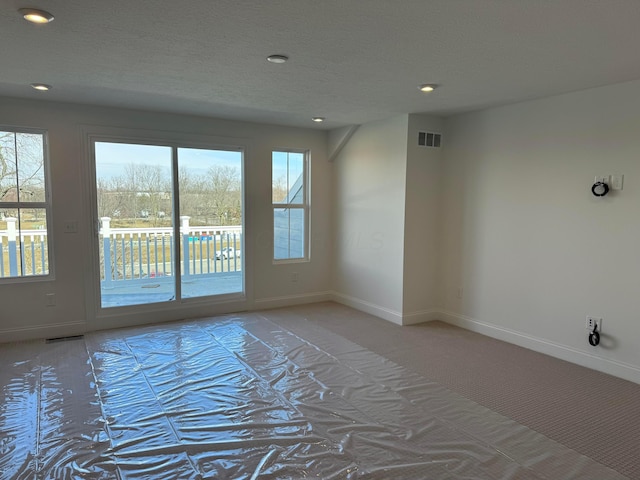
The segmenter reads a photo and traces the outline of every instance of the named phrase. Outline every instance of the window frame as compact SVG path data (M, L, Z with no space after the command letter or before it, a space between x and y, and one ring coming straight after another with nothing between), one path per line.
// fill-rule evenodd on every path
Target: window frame
M173 228L174 236L181 236L180 217L182 213L180 207L179 168L178 153L181 148L190 149L222 150L240 153L242 212L242 223L243 231L240 249L244 252L241 259L242 277L242 290L238 292L189 297L184 297L182 293L182 269L179 260L175 266L175 296L174 300L107 307L102 305L100 283L95 279L100 277L99 249L97 241L92 241L90 248L93 267L92 278L95 303L90 306L96 313L96 317L101 319L128 313L147 313L164 309L176 310L188 306L226 303L234 301L245 301L248 296L249 274L246 233L247 222L246 211L247 198L246 189L246 162L247 144L230 142L228 138L215 136L202 136L177 132L153 131L132 131L128 129L102 127L84 126L82 131L85 142L85 151L90 159L85 168L86 189L85 194L89 200L92 222L95 226L96 238L100 229L100 220L98 212L96 185L96 143L111 143L166 147L171 149L171 179L173 203ZM180 242L174 242L173 251L174 258L180 259L182 251Z
M14 276L0 277L0 285L40 282L55 280L55 264L52 211L52 204L50 162L48 130L40 128L22 127L0 124L0 131L5 132L32 134L37 134L42 136L43 171L44 177L45 200L41 202L26 202L22 201L12 202L4 202L0 199L0 209L42 209L45 211L46 227L46 259L48 267L48 273L39 275L34 274L28 275L22 274L18 276ZM21 243L21 230L19 226L17 227L18 237Z
M273 229L272 238L273 243L272 254L272 260L273 264L305 263L310 261L310 253L311 249L310 240L310 217L311 213L310 198L311 168L310 149L282 148L273 148L271 152L271 201L272 207L271 224ZM273 157L275 153L298 154L303 154L303 174L302 172L303 184L302 203L275 203L273 200L273 185L274 181L273 162ZM277 209L298 210L302 210L304 215L303 228L303 257L275 258L275 212Z

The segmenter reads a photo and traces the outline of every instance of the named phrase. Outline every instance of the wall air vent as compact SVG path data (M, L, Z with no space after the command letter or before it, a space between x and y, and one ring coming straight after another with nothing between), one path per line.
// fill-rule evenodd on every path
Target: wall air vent
M77 335L73 336L59 337L53 338L49 338L44 341L48 344L53 343L64 342L69 341L80 340L84 338L84 335Z
M441 144L441 134L432 132L418 132L418 145L420 146L429 147L440 148Z

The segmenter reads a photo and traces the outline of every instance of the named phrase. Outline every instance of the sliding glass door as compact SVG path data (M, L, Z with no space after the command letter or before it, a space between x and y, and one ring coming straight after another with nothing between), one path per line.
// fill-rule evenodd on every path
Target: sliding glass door
M129 143L94 139L92 143L95 165L96 216L99 220L96 250L99 254L100 274L100 307L105 308L133 306L181 301L194 298L243 293L243 232L242 151L200 148L184 146Z
M242 154L238 151L229 151L186 148L177 148L178 167L178 179L181 240L180 259L182 268L181 285L182 298L187 298L241 292L243 283L242 272L243 209L242 202Z

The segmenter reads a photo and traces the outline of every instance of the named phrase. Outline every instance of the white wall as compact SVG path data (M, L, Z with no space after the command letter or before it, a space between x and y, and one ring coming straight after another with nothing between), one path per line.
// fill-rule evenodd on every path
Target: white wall
M89 329L182 318L250 308L257 308L325 299L330 286L330 233L331 165L327 160L326 142L327 134L322 131L227 121L210 118L0 98L0 125L43 128L49 131L53 208L53 236L56 270L56 278L52 281L8 284L0 285L0 332L4 340L73 334ZM246 211L246 243L244 255L248 274L248 297L246 301L223 304L200 304L191 307L163 308L151 314L115 316L95 321L95 305L90 280L88 245L92 228L83 185L83 162L88 162L81 133L81 125L170 132L187 135L198 135L246 147L245 159L247 200ZM310 262L284 265L272 265L272 213L270 201L271 151L278 148L311 149L312 193L311 231L314 238ZM78 220L78 234L63 234L62 223L69 220ZM45 307L45 293L56 293L57 307ZM293 271L298 273L298 282L290 282Z
M88 329L180 318L325 299L332 288L336 299L400 324L439 314L440 318L512 342L640 382L640 302L638 272L640 268L640 224L638 220L640 164L640 82L632 82L457 116L446 120L442 152L426 154L414 148L411 141L418 129L440 129L439 119L418 115L405 115L359 127L332 164L327 161L327 134L323 132L187 116L0 98L0 124L44 128L49 131L54 203L54 244L57 268L55 281L0 286L0 332L5 340L41 336L67 335ZM82 147L81 124L215 136L246 147L247 239L248 301L229 304L204 304L184 309L166 309L132 319L115 317L96 322L88 278L87 242L91 235L81 167L88 160ZM312 171L311 262L274 266L271 260L270 153L273 148L311 149ZM625 174L625 190L600 199L592 197L589 189L595 175ZM603 345L595 349L586 343L585 315L604 317ZM62 221L78 220L78 234L63 234ZM58 306L44 307L44 294L55 292ZM291 272L298 272L299 282L291 282Z
M362 125L353 135L334 161L333 189L334 201L334 261L333 286L337 300L397 323L402 323L405 196L408 114L390 119Z
M444 121L440 118L426 115L410 114L408 129L404 241L403 324L417 323L434 319L440 305L440 288L441 282L437 275L439 263L441 231L442 190L441 186L442 174L442 148L424 147L418 145L418 131L424 131L442 133Z
M455 323L591 367L640 382L640 161L640 82L631 82L452 117L447 121L444 166L443 254L442 265L444 318ZM598 200L589 193L595 175L625 174L624 190ZM588 345L585 318L587 314L604 317L602 346L595 348ZM462 299L457 298L457 288L463 288Z

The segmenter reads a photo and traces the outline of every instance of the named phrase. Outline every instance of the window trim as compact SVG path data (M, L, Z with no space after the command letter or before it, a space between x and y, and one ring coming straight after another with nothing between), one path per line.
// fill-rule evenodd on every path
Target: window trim
M0 201L0 208L16 209L35 208L39 208L44 209L46 221L46 232L48 273L40 275L23 275L12 277L0 277L0 285L4 285L25 283L46 282L55 280L55 265L53 223L53 209L51 181L50 160L48 130L43 128L27 127L18 127L4 124L0 124L0 131L7 132L31 134L37 134L42 135L43 147L42 151L43 155L43 168L44 176L45 198L44 202L4 202Z
M274 221L276 209L302 209L304 214L304 222L303 229L304 235L303 244L304 252L302 257L275 259L275 229L272 233L271 237L273 242L272 249L272 263L275 265L282 264L305 263L310 262L311 258L310 229L311 202L310 187L311 173L310 175L311 163L311 154L309 149L283 148L273 148L271 152L271 202L272 206L271 225L273 230L275 228ZM290 204L278 203L273 203L273 154L277 152L280 153L292 153L303 154L303 203Z

